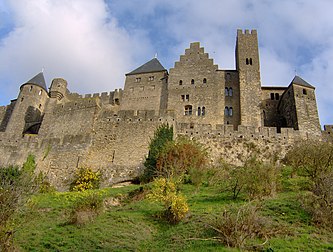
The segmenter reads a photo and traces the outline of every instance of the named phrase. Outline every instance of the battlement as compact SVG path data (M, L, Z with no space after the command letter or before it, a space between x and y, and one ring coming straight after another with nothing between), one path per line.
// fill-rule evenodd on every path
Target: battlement
M246 29L243 31L242 29L238 29L237 32L237 36L246 35L257 35L257 30L253 29L252 30Z
M301 132L293 129L294 128L281 128L281 132L275 127L260 127L259 129L251 126L238 126L237 130L235 130L233 125L225 125L219 124L215 125L207 124L198 124L182 123L177 125L177 133L181 135L186 135L190 137L194 137L205 138L205 137L212 138L224 138L247 139L254 139L279 140L286 141L297 139L302 137Z

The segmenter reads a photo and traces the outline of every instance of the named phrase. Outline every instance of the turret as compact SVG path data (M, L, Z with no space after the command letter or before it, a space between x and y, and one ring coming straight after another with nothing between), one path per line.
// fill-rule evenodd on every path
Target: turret
M54 78L51 84L50 91L50 96L51 98L55 98L59 101L63 99L68 91L67 90L67 81L61 78L56 78L55 80Z
M14 107L13 112L9 121L6 132L10 134L16 135L27 134L37 134L43 119L43 116L46 103L49 97L47 90L43 73L41 72L31 79L25 83L21 85L19 94Z

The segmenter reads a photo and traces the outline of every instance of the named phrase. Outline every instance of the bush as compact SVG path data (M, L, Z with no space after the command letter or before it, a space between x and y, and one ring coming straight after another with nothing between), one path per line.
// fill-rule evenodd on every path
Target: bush
M310 192L303 200L303 207L312 214L313 221L323 227L326 227L333 230L333 143L323 142L306 141L296 144L287 154L284 160L285 164L292 166L296 175L308 179L307 188Z
M185 217L189 210L188 204L187 204L185 196L181 195L177 190L175 183L165 178L159 178L154 180L151 191L147 196L147 198L153 201L159 202L163 204L164 208L163 215L169 223L175 224L181 221Z
M0 169L0 235L0 251L9 251L13 249L13 236L15 229L19 224L15 220L15 214L23 210L28 199L30 195L38 191L39 185L39 181L34 174L35 168L36 167L33 155L29 155L26 161L21 169L17 167L9 167Z
M250 158L242 167L237 167L230 165L224 165L224 169L226 169L224 175L226 190L232 192L232 198L235 199L239 196L240 193L244 193L249 200L257 199L261 199L266 196L270 196L274 194L278 185L279 181L279 168L269 163L263 163L258 161L254 158Z
M167 124L162 124L164 125L159 126L155 132L154 137L150 140L148 157L146 159L144 165L145 165L145 169L143 174L141 178L139 179L143 182L149 182L153 180L157 175L156 168L157 170L157 160L161 152L167 143L173 140L173 128Z
M166 178L179 178L180 180L184 180L184 175L188 175L188 181L197 186L201 184L204 173L207 166L208 161L207 156L207 152L202 145L193 140L191 140L185 137L179 137L175 141L167 143L164 148L161 152L157 160L157 170L159 175Z
M104 206L103 197L100 195L96 193L91 193L87 194L83 194L74 204L70 214L70 223L72 224L79 225L83 225L87 223L92 221L96 216L104 210Z
M90 168L81 168L77 170L75 177L72 183L71 184L71 190L74 191L84 191L90 189L95 189L99 188L100 184L100 174L99 172L95 172Z
M225 245L229 247L236 247L242 249L249 245L248 242L249 239L264 238L267 240L269 232L268 221L263 217L259 215L259 206L253 203L249 203L240 207L231 207L223 212L221 216L216 216L212 219L208 225L209 228L213 230L215 235L214 239L216 239Z

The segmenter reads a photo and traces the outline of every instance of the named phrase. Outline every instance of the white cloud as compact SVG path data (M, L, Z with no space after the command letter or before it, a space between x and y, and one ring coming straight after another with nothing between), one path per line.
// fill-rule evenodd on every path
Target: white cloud
M9 84L9 93L17 92L19 85L28 80L40 71L43 66L45 70L45 76L49 82L55 77L64 77L69 83L69 88L80 93L87 92L94 92L109 91L123 86L124 74L133 68L138 57L151 53L148 48L150 42L138 32L133 32L130 37L128 32L120 28L114 18L110 17L105 4L102 0L97 1L81 0L61 0L57 1L45 0L24 0L20 1L11 1L10 4L15 22L15 28L0 44L0 65L1 85Z

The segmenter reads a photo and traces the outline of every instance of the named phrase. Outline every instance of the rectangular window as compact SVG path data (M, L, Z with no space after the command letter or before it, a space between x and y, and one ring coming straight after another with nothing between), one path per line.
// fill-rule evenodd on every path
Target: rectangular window
M189 105L185 106L184 116L185 115L192 115L192 106L190 105Z
M185 95L181 95L181 100L184 101L185 101Z
M270 96L271 100L274 100L274 93L271 93Z
M189 97L188 93L185 97L185 100L188 101L189 101Z

